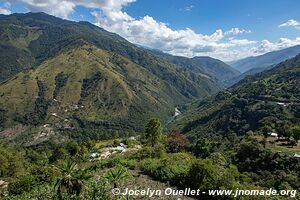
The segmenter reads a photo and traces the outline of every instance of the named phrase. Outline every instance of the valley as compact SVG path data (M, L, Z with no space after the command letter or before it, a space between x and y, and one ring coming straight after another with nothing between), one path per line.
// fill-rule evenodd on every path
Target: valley
M299 45L240 60L227 64L219 59L205 56L184 57L134 44L116 34L105 30L89 22L77 22L59 18L40 12L30 12L24 14L16 13L0 16L0 199L10 200L21 199L77 199L106 200L119 199L266 199L266 196L229 195L223 194L217 195L214 191L227 190L233 192L245 190L262 191L272 189L278 192L289 191L285 194L273 196L269 199L299 199L300 177L300 52ZM167 191L173 191L177 194L164 195L160 194L150 195L149 191ZM139 193L122 194L128 190ZM188 191L202 191L192 194ZM236 41L230 39L231 45Z

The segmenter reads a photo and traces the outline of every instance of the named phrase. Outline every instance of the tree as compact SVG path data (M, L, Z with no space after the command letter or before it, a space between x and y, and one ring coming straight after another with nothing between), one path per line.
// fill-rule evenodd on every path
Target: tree
M167 137L166 141L167 149L168 151L173 153L178 152L185 148L188 144L188 141L185 136L181 134L179 130L172 130L170 134Z
M6 115L4 114L6 114L5 110L1 109L0 110L0 131L2 126L3 128L5 124L5 123L7 119L6 120Z
M284 125L280 125L277 129L279 132L279 134L283 136L283 138L284 136L286 140L290 141L290 136L291 138L292 134L290 130L290 126L285 123Z
M20 175L24 174L26 163L23 158L23 152L13 148L7 147L0 145L0 177L3 178L12 177L16 177Z
M290 131L293 137L297 144L299 139L300 141L300 126L294 126L293 129L292 127Z
M8 190L9 194L15 195L19 195L23 193L28 192L34 188L35 186L36 188L37 182L36 177L35 177L31 175L24 175L17 177L17 178L10 182L8 186Z
M61 167L56 167L61 175L60 176L55 184L55 187L57 195L59 199L63 199L63 193L65 190L66 194L79 196L82 190L83 186L83 181L84 181L92 177L87 171L88 170L78 169L78 168L76 163L68 160L68 161L64 163Z
M113 186L113 188L118 188L118 185L117 184L121 182L123 179L127 178L128 174L126 170L122 167L118 167L113 169L112 169L108 171L105 177Z
M52 154L49 159L50 163L52 163L60 159L62 159L62 160L67 158L68 157L68 153L66 149L61 147L56 147L52 153Z
M197 154L202 157L207 157L209 154L213 146L211 142L207 139L205 138L201 138L203 139L198 140L195 147L196 154Z
M226 168L213 163L212 160L205 158L207 159L197 159L192 165L189 170L188 175L187 186L194 189L199 189L203 191L210 189L229 188L236 184L235 180L235 176L239 173L238 172L237 168L232 167Z
M154 147L154 145L160 142L162 142L161 141L163 137L162 129L162 125L159 119L155 118L154 118L150 120L146 126L146 130L145 131L147 140L148 140L152 147Z
M264 125L262 128L262 132L265 138L266 138L270 135L268 134L272 132L272 127L268 125Z

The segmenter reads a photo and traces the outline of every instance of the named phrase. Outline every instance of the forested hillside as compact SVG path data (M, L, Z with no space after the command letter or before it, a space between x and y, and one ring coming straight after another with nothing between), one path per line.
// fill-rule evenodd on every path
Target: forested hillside
M214 77L219 84L224 87L228 86L234 78L239 76L240 72L220 60L211 58L209 57L196 57L190 58L179 56L174 56L157 51L153 50L147 50L154 54L166 60L171 63L187 68L194 72L207 74L209 76Z
M231 135L229 134L244 135L250 131L255 131L260 130L267 125L278 131L282 131L288 126L292 126L298 123L300 117L299 113L300 109L299 99L300 95L300 75L300 57L298 56L282 63L272 69L255 76L249 77L241 81L232 87L225 91L221 91L216 95L203 101L199 101L192 104L187 112L183 115L177 118L175 124L181 127L190 137L195 138L205 135Z
M57 127L65 126L61 119L68 121L68 126L80 128L97 127L103 129L122 130L120 129L142 130L146 119L157 115L164 121L174 114L175 107L186 103L196 98L202 98L219 90L219 86L214 78L170 63L139 48L117 35L106 31L87 22L78 23L60 19L43 13L29 13L27 14L15 14L7 16L1 16L1 41L0 45L3 50L0 54L5 59L1 59L1 80L5 82L0 85L1 101L1 109L3 117L2 127L9 127L20 123L24 125L39 125L50 122Z

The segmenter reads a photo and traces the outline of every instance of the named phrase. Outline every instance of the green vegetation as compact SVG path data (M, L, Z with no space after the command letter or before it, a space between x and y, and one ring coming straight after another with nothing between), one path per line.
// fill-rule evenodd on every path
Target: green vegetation
M87 170L79 169L78 170L77 165L75 162L67 161L65 164L64 162L62 167L57 167L61 175L60 174L61 177L57 179L57 181L55 185L56 192L58 199L66 199L64 198L63 198L63 194L64 190L68 195L76 195L78 198L81 193L84 185L83 184L84 181L87 180L92 177L88 174Z
M177 118L171 127L180 127L185 134L192 140L195 141L199 138L204 137L211 137L221 139L222 137L243 136L252 132L258 131L266 135L272 132L278 133L281 136L287 136L289 129L300 124L299 114L300 102L299 103L300 91L297 87L300 83L300 78L299 74L300 68L300 56L282 63L272 69L254 77L248 77L228 90L222 91L215 95L202 101L197 101L187 107L188 111Z
M157 144L161 142L163 138L162 127L161 123L159 119L153 118L148 123L145 130L145 136L147 139L149 143L153 147Z
M279 153L266 147L253 136L246 137L238 143L232 143L228 141L218 142L212 142L202 139L194 145L175 147L176 153L166 153L170 148L170 138L184 138L178 131L173 131L168 137L162 140L154 146L143 138L139 140L133 139L85 142L65 142L58 144L54 143L37 147L18 148L1 145L0 150L0 161L5 164L0 166L1 179L9 183L7 190L2 192L4 199L83 199L115 199L110 190L117 188L122 191L126 188L141 188L150 187L154 189L163 189L167 187L175 187L180 189L189 188L204 191L212 189L266 189L273 188L277 190L286 189L296 189L300 187L299 171L300 167L300 160L287 153ZM112 154L107 158L95 157L91 158L91 152L102 152L117 145L120 141L129 146L126 152ZM150 124L161 124L157 119L150 119L145 130L150 131ZM211 198L206 193L196 198ZM153 126L152 134L157 131L159 126ZM228 197L214 197L218 199L232 199ZM116 196L121 199L126 197ZM241 195L240 199L245 198Z
M160 189L170 188L182 189L189 188L206 192L196 197L192 196L183 198L212 199L206 191L214 189L253 189L300 190L300 143L300 56L282 63L270 70L253 77L248 77L232 87L212 96L206 97L219 89L217 82L222 83L236 73L215 60L206 62L206 58L185 59L156 54L135 46L118 36L85 22L76 23L63 20L41 13L27 13L0 17L0 55L9 58L1 60L4 77L0 77L0 125L0 198L7 200L50 199L85 199L89 200L136 199L132 196L112 195L112 189ZM214 196L215 199L235 199L231 196ZM174 108L181 110L182 114L174 116ZM153 198L178 199L177 197L153 197ZM252 197L241 196L237 199L252 199ZM286 199L287 197L276 196L272 199ZM213 76L215 70L223 72ZM5 53L1 51L7 47L9 51ZM208 65L217 65L209 70ZM221 76L224 80L215 80ZM17 56L12 62L12 55Z
M217 59L212 58L208 57L198 57L190 58L178 56L174 56L159 51L153 50L147 50L154 54L169 62L182 67L187 68L194 72L199 73L200 73L204 76L209 76L213 77L217 80L220 85L224 86L228 86L232 83L232 79L239 76L240 72L223 62Z
M172 130L167 136L166 141L165 141L168 152L170 152L174 153L179 152L186 148L189 143L189 142L184 135L181 134L180 131L175 129L176 130Z
M89 128L94 127L101 128L105 128L105 124L111 124L111 129L117 130L130 129L141 131L147 119L153 116L159 116L165 121L177 105L185 103L202 92L197 88L196 83L188 80L184 83L170 84L165 80L167 77L179 81L180 77L165 76L165 78L161 79L147 70L125 58L97 48L90 45L85 45L77 48L64 53L44 63L34 70L32 70L25 74L20 74L14 79L1 84L0 89L0 95L5 97L0 99L0 107L9 114L8 118L17 122L28 125L39 125L43 123L59 124L55 127L66 126L62 121L65 119L69 120L69 125L82 128ZM11 126L17 123L13 123L6 126ZM190 88L193 94L188 91Z
M159 117L164 122L171 116L176 106L184 104L198 98L202 98L218 91L220 87L215 78L198 71L194 72L187 68L173 64L143 49L139 48L117 35L108 32L94 25L84 22L78 23L60 19L43 13L29 13L25 14L15 14L1 17L0 34L0 56L4 58L0 60L1 69L0 84L0 108L5 114L5 119L1 118L0 124L2 128L11 127L18 124L38 126L47 123L55 124L55 127L74 127L84 129L97 128L109 130L128 130L143 131L143 126L149 117Z
M123 180L127 178L128 174L127 175L126 169L125 169L122 167L118 167L110 170L109 169L105 177L113 186L113 188L118 188L118 183L119 183Z

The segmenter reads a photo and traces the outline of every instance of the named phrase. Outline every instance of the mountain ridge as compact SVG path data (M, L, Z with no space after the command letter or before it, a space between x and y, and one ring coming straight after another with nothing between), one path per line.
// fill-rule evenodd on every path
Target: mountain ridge
M116 129L127 129L142 130L146 121L149 117L158 116L165 121L174 111L175 107L186 103L196 98L200 98L215 92L220 89L216 81L211 78L167 62L135 46L116 34L108 32L87 22L72 22L64 20L42 13L29 13L27 14L14 14L9 16L1 17L1 32L0 37L5 39L0 42L0 46L12 48L12 56L17 51L28 54L20 58L28 58L31 65L17 69L12 68L12 73L0 84L0 93L3 98L0 103L1 117L6 120L1 124L5 127L14 125L18 123L32 125L37 125L49 122L60 126L64 124L59 121L63 119L72 122L72 126L80 127L95 126L104 126L108 123L113 124ZM72 110L69 115L61 110ZM16 65L5 65L9 68ZM94 62L95 66L87 65ZM6 56L5 51L0 54Z
M231 62L231 66L240 71L243 73L255 68L264 70L263 69L291 58L299 54L300 52L300 45L295 46L279 50L266 53L262 55L257 56L253 56L238 60L232 63Z
M268 125L277 131L282 130L282 127L288 125L295 125L300 122L300 104L299 100L300 96L300 55L295 56L297 57L285 61L266 71L259 73L254 76L249 76L237 83L227 90L222 91L215 95L207 98L201 101L197 101L185 108L187 111L178 117L170 127L180 127L193 141L200 137L230 137L230 134L234 134L245 135L249 132L254 131L260 131L264 126Z
M193 72L205 74L209 76L213 77L218 81L220 85L224 86L228 86L228 82L235 77L236 77L241 74L235 69L218 59L213 58L206 56L198 56L191 58L189 58L181 56L175 56L156 50L151 50L147 49L147 50L156 55L167 61L185 68L187 68L193 71Z

